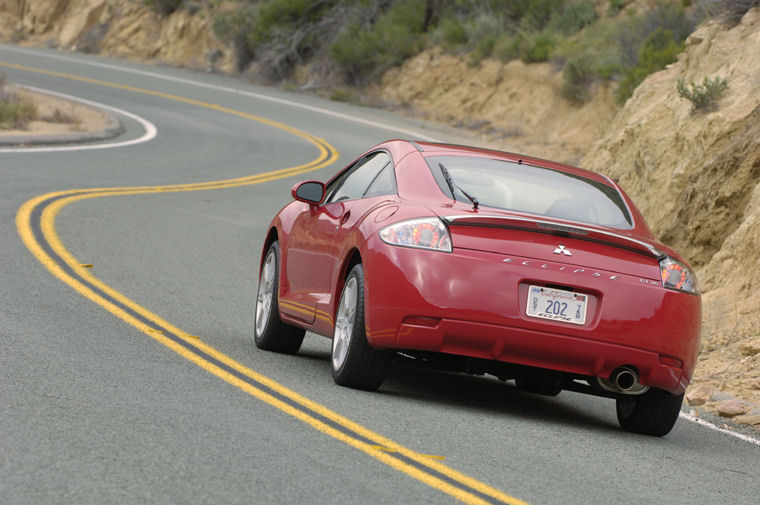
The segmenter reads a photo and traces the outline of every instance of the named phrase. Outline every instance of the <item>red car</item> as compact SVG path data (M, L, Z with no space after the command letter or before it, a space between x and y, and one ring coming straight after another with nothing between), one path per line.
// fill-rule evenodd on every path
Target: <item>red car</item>
M600 174L561 164L498 151L451 145L393 140L370 149L327 182L305 181L292 188L293 201L274 217L264 242L255 315L255 342L259 348L286 353L297 353L307 330L332 338L332 376L339 385L370 390L380 387L392 359L412 360L426 365L513 380L520 389L550 395L568 390L616 399L619 424L628 431L661 436L669 432L678 418L683 396L694 370L700 338L701 302L695 275L678 253L656 241L635 205L615 182Z

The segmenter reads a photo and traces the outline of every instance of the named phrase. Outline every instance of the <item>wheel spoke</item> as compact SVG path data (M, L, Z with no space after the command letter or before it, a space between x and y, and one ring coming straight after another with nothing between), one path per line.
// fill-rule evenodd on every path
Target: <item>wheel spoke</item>
M264 330L271 312L274 294L274 278L276 267L276 261L274 252L271 252L267 257L262 271L257 294L256 317L255 331L257 335L261 335Z
M338 307L336 318L335 329L333 337L332 358L333 369L338 370L343 364L347 355L354 327L356 313L357 297L357 283L355 279L351 277L344 288Z

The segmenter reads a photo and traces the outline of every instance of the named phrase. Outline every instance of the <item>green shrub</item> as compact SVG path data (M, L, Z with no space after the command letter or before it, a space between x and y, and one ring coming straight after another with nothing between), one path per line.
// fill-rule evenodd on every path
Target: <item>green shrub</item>
M332 101L351 103L356 102L356 95L352 90L345 88L337 87L330 90L329 99Z
M340 68L348 82L354 84L362 84L377 76L388 68L400 64L407 58L418 53L423 47L422 29L425 17L425 3L421 0L399 0L379 16L373 24L366 26L354 22L343 28L330 47L330 57Z
M184 1L185 0L144 0L144 4L156 12L162 15L168 15L172 13L181 7Z
M504 33L504 29L501 21L499 17L490 15L481 15L466 25L467 37L470 44L473 48L471 56L471 61L478 62L484 58L490 57L499 39Z
M543 62L548 61L556 44L556 39L552 33L546 31L542 32L526 33L521 32L513 36L504 36L499 39L493 49L493 55L504 63L515 59L520 59L527 63Z
M694 111L711 110L715 108L718 99L728 87L727 80L717 77L713 80L705 77L702 84L695 84L692 80L691 85L691 89L688 88L683 80L679 79L677 85L677 90L680 97L687 99L691 102Z
M625 0L609 0L609 12L613 15L618 13L625 5Z
M515 0L513 1L504 1L507 5L503 7L511 20L518 22L519 26L528 31L541 31L549 24L555 12L562 7L566 0Z
M650 74L663 69L669 64L677 61L677 55L683 51L683 44L675 41L673 31L663 28L659 28L648 36L640 51L637 65L625 70L617 91L617 100L622 103L630 97L637 86Z
M570 35L577 32L596 21L597 15L594 3L590 0L577 0L563 5L553 13L548 26L552 31L556 31L566 35Z
M583 101L588 98L588 90L582 89L593 81L601 79L611 79L620 74L622 68L620 51L617 40L620 21L610 18L606 18L589 26L583 32L572 37L556 39L555 47L551 52L550 61L559 68L564 68L570 61L570 68L563 70L563 95L576 102Z
M582 103L588 101L590 97L589 86L595 79L596 75L593 69L593 60L586 55L581 55L578 57L570 59L565 63L563 71L563 84L561 90L562 95L567 99L575 103Z
M530 42L529 46L525 52L521 54L521 59L527 63L548 61L555 46L556 40L554 36L549 32L544 31L544 32L535 33L528 39Z
M445 18L438 26L438 32L441 44L444 49L450 50L465 45L468 41L468 37L466 29L463 23L459 19Z
M0 129L25 129L28 122L37 119L37 108L32 102L19 99L15 93L5 87L5 74L0 73Z
M621 59L621 65L625 68L632 68L638 65L642 47L646 44L651 34L661 29L672 31L674 41L678 44L682 43L692 32L696 24L695 18L686 15L682 7L673 3L661 3L656 8L641 15L632 14L617 25L617 39L616 44L619 48Z

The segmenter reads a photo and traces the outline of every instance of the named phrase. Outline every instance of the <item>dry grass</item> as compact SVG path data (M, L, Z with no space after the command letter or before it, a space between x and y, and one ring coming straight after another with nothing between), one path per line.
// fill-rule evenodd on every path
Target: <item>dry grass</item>
M32 102L20 99L13 90L6 86L5 75L0 73L0 129L25 129L30 121L37 119L37 108Z

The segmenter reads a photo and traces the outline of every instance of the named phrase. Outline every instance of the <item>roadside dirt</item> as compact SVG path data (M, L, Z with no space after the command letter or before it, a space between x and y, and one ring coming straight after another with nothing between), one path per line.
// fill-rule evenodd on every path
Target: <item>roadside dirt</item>
M4 138L15 137L24 137L30 140L36 137L74 133L96 132L103 130L109 126L108 116L101 111L80 103L45 94L33 92L19 87L7 86L21 99L33 102L37 109L38 119L30 122L25 130L8 130L0 129L0 143Z

